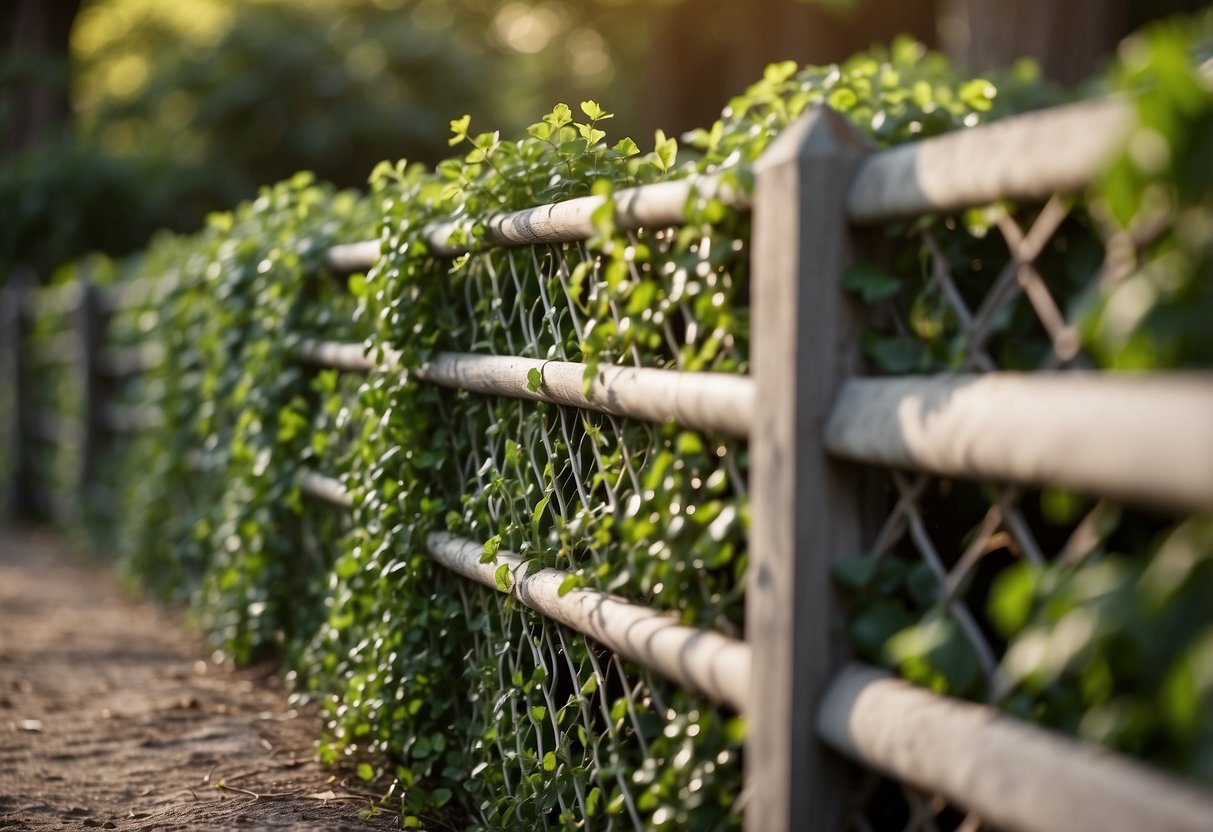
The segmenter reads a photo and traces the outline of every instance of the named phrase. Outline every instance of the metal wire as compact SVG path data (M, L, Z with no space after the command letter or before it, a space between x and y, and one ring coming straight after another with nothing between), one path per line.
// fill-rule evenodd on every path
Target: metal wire
M744 498L744 458L737 443L702 435L705 460L681 460L671 448L687 432L670 425L650 425L584 410L458 393L444 394L444 412L469 452L459 467L466 484L462 534L480 541L499 534L521 557L583 575L586 581L647 605L682 612L689 623L736 635L741 631L741 571L713 575L711 566L661 542L695 511L717 511L723 544L744 553L744 531L737 520ZM470 583L458 590L467 616L497 622L473 648L475 719L491 725L507 797L517 820L557 827L571 817L586 819L592 829L677 827L677 817L645 795L659 773L671 765L704 772L726 789L740 781L736 748L691 728L684 751L669 759L667 749L688 718L709 714L721 725L731 717L706 701L664 682L580 635ZM644 323L656 337L626 341L605 360L625 366L679 368L691 361L703 338L714 334L722 343L715 367L744 368L744 344L732 333L712 333L699 319L685 292L654 320L648 308L628 314L607 284L608 257L582 243L507 249L473 256L452 281L449 301L462 307L466 341L447 348L561 361L586 361L585 347L595 327L613 327L616 332ZM684 268L667 256L677 231L630 233L628 247L646 247L652 257L627 259L625 281L664 279ZM703 503L673 501L661 509L664 483L652 473L677 469ZM659 562L679 558L677 587L647 578L637 556ZM707 288L730 292L736 276L725 266L699 267L698 280ZM681 799L693 807L711 787L688 774ZM651 533L632 540L628 530L651 520ZM535 804L542 810L537 819L516 814ZM694 244L706 264L710 239ZM548 500L543 516L530 514L542 499ZM590 814L591 792L598 792L596 817ZM562 780L564 770L585 773ZM743 260L737 249L731 268ZM611 813L602 811L612 795Z
M999 670L1005 647L986 618L984 600L973 587L989 585L995 574L1020 559L1037 565L1058 557L1077 562L1102 543L1099 519L1108 507L1101 501L1068 528L1068 542L1056 550L1041 544L1040 518L1023 507L1027 496L1021 488L992 483L961 489L928 475L889 471L888 475L893 504L880 527L872 551L879 558L896 556L926 564L938 588L938 603L952 617L979 661L990 698L997 701L1008 692ZM1007 367L1000 358L999 342L1008 320L1034 319L1047 348L1036 370L1079 369L1093 364L1081 351L1076 324L1064 311L1085 293L1107 291L1111 274L1125 273L1124 240L1105 239L1105 257L1099 268L1080 286L1057 286L1043 261L1071 212L1066 201L1054 196L1025 224L1010 212L997 218L994 225L1006 246L1005 259L980 298L966 297L957 274L971 264L950 260L934 231L922 231L921 240L927 255L930 287L937 291L957 323L961 347L952 364L959 369L984 373L1025 367ZM856 830L976 830L983 827L979 816L958 812L938 796L922 794L902 784L890 783L870 775L853 785L849 827ZM937 529L956 516L974 516L974 493L986 504L979 520L963 541L939 543ZM910 321L898 320L897 331L909 331ZM983 263L981 273L990 273L989 263Z

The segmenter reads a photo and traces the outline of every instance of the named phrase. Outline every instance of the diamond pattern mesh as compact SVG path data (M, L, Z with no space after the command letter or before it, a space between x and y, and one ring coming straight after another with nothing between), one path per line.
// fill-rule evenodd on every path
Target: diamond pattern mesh
M745 444L668 425L651 425L580 410L444 390L439 399L459 469L447 520L449 531L478 542L493 540L539 565L569 571L583 584L605 589L634 602L674 612L687 624L741 637L745 540ZM487 822L531 822L548 828L592 817L594 828L671 828L739 824L740 731L733 715L490 590L462 581L457 587L466 615L480 634L468 657L470 716L484 740L472 753L499 771L500 799L481 808ZM614 257L582 244L525 247L478 254L453 268L445 290L450 297L433 305L452 316L439 349L554 360L696 370L745 371L746 346L744 264L743 248L688 238L680 256L672 244L684 230L631 233Z
M895 310L892 303L877 311L874 320L883 329L903 335L939 327L949 348L948 354L932 356L924 370L974 372L1092 369L1097 362L1083 351L1078 321L1081 313L1130 272L1139 242L1124 235L1089 233L1099 223L1071 208L1067 200L1056 196L1037 211L1002 211L993 219L988 237L970 236L951 219L917 232L928 257L922 268L926 283L921 300L908 310ZM888 511L875 537L871 552L880 560L898 559L913 571L921 604L958 631L975 659L977 677L963 690L950 692L1004 704L1011 691L1003 670L1007 646L988 616L991 586L1003 570L1016 563L1078 562L1107 547L1121 509L1106 502L1058 492L987 482L956 482L921 474L887 470ZM980 818L963 813L940 798L866 772L856 771L848 824L859 830L975 830L983 828ZM1162 519L1146 517L1144 521L1163 527ZM927 676L917 680L927 685L939 682Z

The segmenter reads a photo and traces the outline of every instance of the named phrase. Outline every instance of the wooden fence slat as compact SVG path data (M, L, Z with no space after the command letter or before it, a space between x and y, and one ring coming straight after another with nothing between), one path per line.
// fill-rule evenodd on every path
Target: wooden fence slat
M555 244L583 241L592 238L597 231L591 217L606 202L606 196L587 196L534 207L492 217L485 224L487 232L484 238L468 244L449 242L457 227L455 223L439 223L426 229L425 236L431 252L439 257L452 257L487 248L539 244ZM718 199L740 211L749 208L749 199L744 192L725 186L716 175L694 178L656 183L621 190L614 195L616 206L615 220L617 228L624 230L673 227L684 225L687 202L694 196L705 199ZM365 271L373 266L380 258L381 243L376 239L333 246L326 254L326 266L337 272Z
M394 355L389 353L387 360L384 365L378 365L372 357L367 355L365 345L361 343L309 340L301 343L297 351L298 358L304 363L323 368L340 370L350 372L371 372L377 369L399 369L399 365Z
M98 416L98 423L104 431L116 434L132 434L156 430L164 425L164 413L159 407L152 405L138 405L132 406L109 403L103 405Z
M152 303L164 297L175 289L177 282L176 276L165 276L157 278L142 277L111 285L97 286L97 305L103 312L111 314L129 309L138 305Z
M313 471L306 471L300 477L299 486L301 491L308 496L328 502L340 507L349 508L353 506L353 499L349 492L337 479L325 476Z
M3 315L0 337L4 340L5 380L10 385L9 446L10 480L6 483L7 511L12 520L22 521L34 519L38 516L41 505L37 492L34 459L34 431L36 423L33 407L31 370L28 357L31 305L29 298L34 282L32 274L19 272L11 276L0 297L0 311Z
M89 278L89 266L83 265L80 270L80 302L77 315L76 332L79 342L79 355L78 378L83 397L83 440L77 498L86 502L97 482L99 463L112 436L107 411L112 408L108 401L113 391L113 381L100 371L99 365L106 345L110 314L104 307L100 290Z
M929 213L948 212L988 204L1001 199L1035 201L1085 188L1128 134L1134 119L1132 102L1122 99L1103 99L1039 111L889 149L871 156L859 170L847 198L845 213L854 224L871 224Z
M1050 484L1136 502L1201 510L1213 510L1213 373L1163 375L1059 372L854 379L845 384L826 427L826 442L831 454L880 466L920 470L939 475L1034 485Z
M449 243L456 226L450 223L439 224L427 230L426 239L435 255L453 257L484 247L566 243L587 240L597 232L591 216L607 201L605 196L588 196L522 210L490 218L486 224L487 233L484 240L472 245ZM684 225L687 202L694 196L719 199L737 208L748 208L748 199L743 193L724 187L715 176L702 177L656 183L619 191L614 196L616 204L615 223L619 230L656 229Z
M77 313L83 300L82 286L77 280L55 286L41 287L31 284L31 288L25 293L25 301L27 312L33 317L49 317L70 316Z
M754 388L751 379L743 374L696 372L600 365L587 389L584 381L587 365L575 362L547 361L514 356L443 352L422 366L408 371L417 378L431 383L488 395L496 395L557 404L655 423L673 421L690 428L744 437L749 433L754 407ZM310 341L301 344L298 354L300 359L310 364L349 371L402 370L397 357L389 351L383 364L377 366L362 344ZM542 383L531 389L531 371L538 372Z
M325 266L332 271L344 274L369 270L380 259L381 245L380 240L365 240L357 242L337 245L329 249L325 255Z
M754 409L754 390L752 382L745 374L698 373L604 365L597 368L587 393L584 381L587 365L573 362L546 361L510 356L497 356L462 353L442 353L413 373L428 382L488 394L553 403L656 423L673 421L691 428L740 436L748 436ZM538 372L542 383L533 391L528 385L530 372Z
M746 635L754 650L750 716L746 725L746 829L751 832L841 828L847 791L841 765L814 741L813 721L820 698L845 656L847 642L841 608L831 588L831 561L861 551L863 518L859 478L852 467L828 458L821 434L838 387L859 365L857 312L844 296L838 283L852 258L843 204L854 171L869 149L839 114L815 108L781 135L758 162L752 239L753 321L752 362L757 402L750 441L751 520Z
M870 667L851 664L832 683L817 718L817 731L825 741L852 759L977 813L986 827L1023 832L1208 832L1213 826L1213 795L1119 755L1009 717L990 707L941 696Z
M638 605L597 589L575 588L562 595L559 590L571 574L557 569L528 569L528 564L515 553L500 549L489 563L481 563L485 545L442 532L429 534L426 544L433 559L456 573L490 587L496 587L496 572L504 564L512 577L509 595L537 612L591 638L615 652L671 680L744 713L749 691L751 648L746 643L715 632L682 625L676 615Z
M103 349L97 360L96 371L106 377L116 379L137 375L159 367L163 362L165 355L163 347L159 343L151 342L129 347L114 347Z

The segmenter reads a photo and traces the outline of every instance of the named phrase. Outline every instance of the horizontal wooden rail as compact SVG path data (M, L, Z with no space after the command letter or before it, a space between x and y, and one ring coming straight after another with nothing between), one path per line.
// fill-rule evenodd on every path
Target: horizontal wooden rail
M998 373L979 375L854 379L845 383L826 426L826 445L831 454L862 462L962 478L1054 485L1147 504L1204 510L1213 508L1213 374L1142 375L1069 372L1032 374Z
M146 372L160 366L164 359L164 349L157 343L148 343L139 346L110 348L103 351L97 359L97 373L112 378L122 378Z
M501 549L492 562L480 563L485 545L445 533L431 533L426 544L433 559L460 575L495 588L497 569L504 564L510 570L512 585L509 593L526 606L593 639L612 650L672 680L743 712L749 683L750 647L745 643L714 632L683 626L673 614L640 606L598 590L578 588L561 595L559 590L571 573L553 569L531 571L518 555ZM306 495L348 508L353 503L350 493L338 480L309 470L300 477L300 488Z
M608 199L602 196L587 196L494 216L486 222L487 233L484 238L467 244L451 244L450 239L459 226L451 222L436 224L426 230L425 237L432 253L442 257L453 257L485 248L540 244L555 244L587 240L597 232L591 217ZM718 199L735 208L744 210L749 208L748 194L724 185L714 175L657 183L619 191L614 195L616 227L623 230L680 226L685 223L687 203L693 198ZM364 271L372 267L380 258L381 244L376 239L334 246L326 255L326 264L336 272Z
M124 282L96 287L98 291L98 304L103 312L111 313L124 310L142 303L146 303L175 286L175 281L169 278L157 279L139 278ZM29 295L28 307L36 316L62 316L78 313L84 297L81 281L74 280L63 285L37 289Z
M41 366L70 365L78 362L82 354L82 347L80 336L74 331L64 331L48 337L41 344L35 345L30 363Z
M371 372L379 366L373 359L366 354L366 345L358 343L308 340L300 344L297 354L301 361L315 366L352 372ZM392 359L384 369L399 369Z
M336 245L327 251L324 260L326 268L338 273L348 273L367 271L378 261L381 251L381 244L379 240L366 240L358 242Z
M124 311L136 306L149 303L162 297L172 291L177 286L177 280L172 275L158 278L145 277L105 286L99 287L98 303L102 311L109 313Z
M483 544L444 533L433 533L427 537L427 547L436 561L463 576L490 587L496 586L495 572L503 564L509 569L512 583L508 594L537 612L591 638L610 649L675 682L744 713L749 686L751 649L746 643L711 631L682 626L675 615L634 604L602 591L584 588L574 589L561 596L559 590L570 574L556 569L539 569L528 573L528 565L514 553L500 550L493 561L482 564Z
M981 816L983 826L1020 832L1134 832L1163 829L1169 832L1206 832L1213 827L1213 796L1116 754L1098 749L1005 715L990 707L941 696L867 666L847 666L829 687L818 714L817 733L827 744L854 760L931 793L938 792L952 802Z
M301 476L299 482L300 490L308 496L328 502L341 507L348 508L352 507L353 501L352 497L339 480L311 471L305 471Z
M988 204L1001 199L1035 201L1086 187L1126 137L1135 117L1132 102L1122 99L1107 99L1047 109L901 146L874 154L862 165L850 189L847 204L847 216L854 224L868 224L929 213L948 212Z
M596 232L592 216L606 202L607 196L587 196L491 217L486 223L487 233L484 239L470 244L451 245L449 240L456 227L454 223L443 223L427 229L426 238L434 254L451 257L488 247L576 242L591 238ZM717 177L705 177L662 182L619 191L613 196L616 203L615 224L619 230L680 226L685 223L687 203L693 198L719 199L734 207L749 208L748 195L722 185Z
M587 365L580 363L536 360L520 357L441 352L434 360L413 371L420 378L436 384L488 394L553 403L656 423L674 421L687 427L742 437L748 436L754 408L754 388L750 377L741 374L699 373L602 365L595 373L587 395L584 380ZM542 381L534 391L528 387L531 370L539 373Z
M25 301L27 310L37 317L54 317L75 314L80 308L83 298L82 284L76 280L62 285L35 289L28 294Z
M71 420L63 420L52 414L43 413L35 415L31 422L30 435L33 440L41 444L53 446L71 451L78 451L83 448L83 432L78 422Z
M608 365L599 367L587 393L584 382L587 364L573 362L545 361L520 357L444 352L422 366L409 371L417 378L435 384L484 394L546 402L656 423L673 421L691 428L747 437L754 407L754 389L750 378L744 374L698 373ZM390 351L384 365L378 365L369 357L363 344L316 341L308 341L299 346L299 359L314 365L349 371L400 370L399 361ZM538 372L542 381L536 389L530 389L530 371Z
M160 408L153 406L131 406L111 404L104 408L102 414L102 424L107 431L117 434L132 434L156 430L164 425L164 415Z

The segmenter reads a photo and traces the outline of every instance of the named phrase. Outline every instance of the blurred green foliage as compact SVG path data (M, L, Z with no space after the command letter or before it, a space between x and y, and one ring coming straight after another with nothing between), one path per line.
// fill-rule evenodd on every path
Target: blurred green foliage
M370 3L272 3L238 6L229 23L202 45L158 29L155 16L143 17L82 60L80 84L92 94L82 104L83 130L112 152L167 157L204 166L238 198L251 194L260 183L279 180L302 168L342 185L362 185L372 160L400 151L435 162L443 149L448 108L454 100L475 107L485 100L481 79L486 68L483 53L464 47L451 31L427 23L425 16L382 9Z

